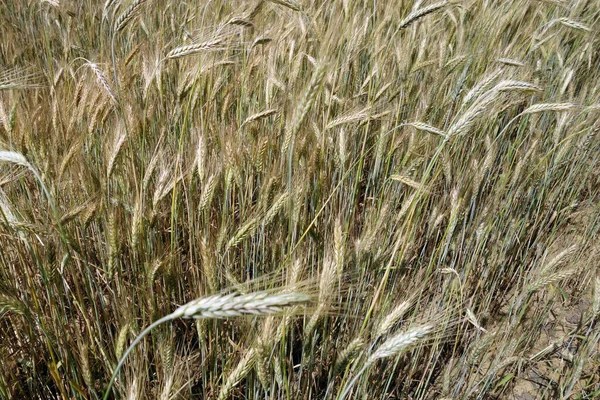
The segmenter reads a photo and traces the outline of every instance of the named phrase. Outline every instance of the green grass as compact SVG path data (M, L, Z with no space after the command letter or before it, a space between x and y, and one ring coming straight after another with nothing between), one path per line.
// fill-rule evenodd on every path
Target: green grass
M600 1L299 1L292 0L211 2L30 0L0 2L0 398L64 399L136 398L281 399L511 399L526 394L543 399L592 398L598 394L600 287L598 268L600 158ZM153 329L128 355L110 393L106 390L121 356L145 328L192 300L232 290L279 292L293 290L311 295L310 306L269 316L170 321Z

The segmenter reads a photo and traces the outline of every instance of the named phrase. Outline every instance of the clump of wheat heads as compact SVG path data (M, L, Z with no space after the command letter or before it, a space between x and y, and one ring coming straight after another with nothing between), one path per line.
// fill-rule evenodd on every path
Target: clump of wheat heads
M218 319L248 315L269 315L278 313L289 307L306 304L312 299L308 294L293 292L276 294L266 291L242 294L236 292L227 294L219 294L194 300L177 308L174 312L159 319L142 331L123 354L113 373L103 398L107 399L118 373L126 358L137 344L153 329L159 325L178 318L192 319Z

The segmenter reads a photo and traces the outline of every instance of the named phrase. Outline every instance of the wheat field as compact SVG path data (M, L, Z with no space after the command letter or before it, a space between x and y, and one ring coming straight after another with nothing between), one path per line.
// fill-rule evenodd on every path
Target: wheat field
M0 399L517 399L594 399L600 397L600 138L600 0L403 0L375 1L253 0L178 2L171 0L0 0Z

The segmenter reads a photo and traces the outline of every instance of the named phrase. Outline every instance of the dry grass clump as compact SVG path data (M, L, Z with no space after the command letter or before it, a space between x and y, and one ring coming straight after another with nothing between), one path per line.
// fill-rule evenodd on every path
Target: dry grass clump
M308 0L174 2L170 0L0 1L0 360L0 398L72 398L341 399L598 398L599 230L600 3L587 1L433 1L319 2Z

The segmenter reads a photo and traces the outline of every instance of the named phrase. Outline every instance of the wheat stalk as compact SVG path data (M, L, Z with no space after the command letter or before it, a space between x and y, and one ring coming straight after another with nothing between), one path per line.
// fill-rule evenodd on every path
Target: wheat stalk
M65 225L66 224L85 212L85 213L89 213L90 209L97 206L97 200L92 198L88 200L64 214L61 218L61 224ZM0 203L1 208L1 201ZM0 199L1 200L1 195Z
M462 198L459 197L459 189L454 189L451 194L451 202L452 206L450 212L450 216L448 222L448 226L446 230L445 237L446 237L445 244L445 249L442 258L443 260L447 254L449 250L453 235L457 225L460 213L462 206Z
M338 141L338 152L337 157L338 155L339 163L338 168L343 169L343 168L346 163L347 157L346 152L347 154L346 147L347 139L346 130L342 128L339 132Z
M21 153L10 151L0 150L0 161L8 162L26 167L31 170L33 168L27 160Z
M141 194L137 194L135 200L131 222L131 247L136 249L139 242L140 237L143 231L143 197Z
M25 304L19 300L13 297L4 294L0 294L0 317L3 317L5 314L10 312L21 315L25 315L27 311L27 308Z
M600 110L600 103L594 103L596 104L592 104L584 108L583 112L592 112Z
M126 339L130 329L130 325L131 324L127 323L121 327L118 334L116 343L115 344L115 354L117 358L121 358L125 344Z
M255 370L260 381L264 389L268 391L270 378L270 371L269 367L271 354L275 341L274 321L274 317L271 316L266 318L262 327L262 333L258 338L254 347L256 352Z
M337 218L335 222L334 229L334 250L333 248L335 264L338 278L338 280L341 276L344 268L345 254L345 248L346 236L343 230L342 224L340 218Z
M481 166L477 160L474 180L472 188L472 199L475 200L478 196L480 187L484 177L488 172L494 161L496 157L498 148L488 135L486 135L485 142L487 150L486 156Z
M250 21L242 17L233 17L224 24L227 25L235 25L240 26L246 28L254 28L254 24Z
M480 336L470 347L471 347L468 354L468 361L470 364L474 364L480 361L482 355L484 355L484 351L491 345L494 339L496 339L496 332L490 333L485 333L484 331L484 335Z
M13 211L8 198L5 193L0 186L0 216L9 226L13 226L19 222Z
M474 313L470 308L466 308L466 316L468 321L479 330L485 333L489 332L481 326L478 319Z
M266 44L272 41L274 39L267 37L257 37L252 43L250 47L252 49L256 47L257 46Z
M116 267L118 259L119 247L119 243L117 231L116 215L116 211L112 210L108 215L107 220L107 224L106 229L107 233L108 261L108 275L112 278L114 274Z

